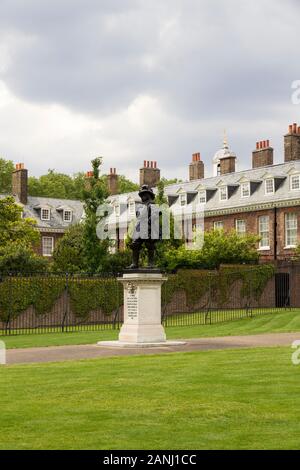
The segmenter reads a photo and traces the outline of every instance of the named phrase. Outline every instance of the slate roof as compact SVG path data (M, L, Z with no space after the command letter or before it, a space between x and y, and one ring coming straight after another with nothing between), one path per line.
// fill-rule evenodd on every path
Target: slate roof
M24 208L24 217L29 217L34 218L37 222L37 227L44 230L47 229L60 229L60 231L64 231L72 224L80 222L84 216L83 202L77 200L55 199L56 198L38 197L28 196L28 201ZM49 221L41 220L39 207L43 207L50 208L51 213ZM72 211L72 222L65 222L63 219L63 209L70 210Z
M294 161L292 162L246 170L219 176L184 182L169 185L165 187L165 195L169 197L172 202L171 207L175 208L176 202L176 197L180 189L185 193L195 195L187 198L189 204L192 204L199 186L204 189L211 190L216 189L210 193L210 197L204 207L205 212L207 215L215 213L228 213L238 211L258 210L267 207L296 205L300 205L300 190L290 190L290 173L300 174L300 161ZM256 183L254 192L248 197L242 198L240 188L241 180ZM276 190L274 194L266 195L264 180L268 177L273 177L278 182ZM233 188L231 196L226 201L221 201L218 190L221 184ZM136 199L138 194L135 192L112 197L109 199L126 201L127 198L131 196Z
M300 205L300 190L290 190L290 174L300 174L300 160L281 164L240 171L230 174L173 184L165 187L165 195L169 197L172 209L176 211L178 192L186 193L188 205L192 205L200 187L209 191L209 197L204 207L205 215L222 214L255 210L278 206L287 206ZM38 228L42 231L53 231L64 232L72 224L80 222L84 216L83 202L76 200L71 200L29 196L27 204L24 208L24 216L36 219ZM138 191L108 197L108 202L115 204L127 204L127 200L133 200L137 203L140 202ZM242 198L240 189L241 181L253 182L255 188L249 197ZM277 189L274 194L266 195L264 181L268 177L275 177ZM230 190L230 198L221 202L218 190L221 185L229 186ZM51 217L49 221L41 221L39 208L46 206L51 208ZM73 215L72 222L63 222L63 209L72 210ZM1 199L7 195L0 195ZM154 187L154 192L158 191Z
M23 208L24 217L27 217L35 219L37 223L37 228L46 232L47 230L52 231L64 232L69 226L82 220L84 216L84 210L82 201L74 200L60 199L44 197L38 197L28 196L27 204ZM41 220L40 213L42 207L49 208L51 213L49 221L45 220ZM72 210L72 222L65 222L63 219L63 210ZM1 194L0 199L9 196L6 194ZM16 197L15 196L16 202L19 202Z

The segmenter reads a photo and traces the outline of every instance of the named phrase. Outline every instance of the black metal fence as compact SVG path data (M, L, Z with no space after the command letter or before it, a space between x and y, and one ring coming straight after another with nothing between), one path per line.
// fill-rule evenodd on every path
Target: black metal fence
M89 275L45 274L25 275L11 274L0 276L0 335L11 335L35 333L66 332L119 329L123 321L123 286L114 275ZM177 326L208 325L279 312L294 308L300 308L300 267L286 266L275 273L271 271L266 273L257 268L232 271L182 271L181 273L169 275L162 288L162 323L168 327Z

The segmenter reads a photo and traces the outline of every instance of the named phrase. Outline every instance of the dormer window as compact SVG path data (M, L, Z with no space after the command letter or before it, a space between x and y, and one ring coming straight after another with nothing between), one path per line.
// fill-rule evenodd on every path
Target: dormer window
M250 182L245 182L247 183L242 183L241 186L241 197L244 198L249 197L251 192L250 189Z
M71 222L72 220L72 211L70 210L64 210L63 214L63 218L64 222Z
M222 188L221 186L219 191L220 197L220 201L226 201L228 198L228 190L227 186L223 186Z
M181 206L185 206L187 202L186 194L180 194L179 199L179 200Z
M205 204L206 202L206 192L205 190L201 190L200 192L199 190L199 204Z
M120 205L118 204L114 206L114 212L117 217L121 216L120 215Z
M291 175L290 178L290 189L293 190L300 190L300 175Z
M267 178L265 181L265 194L267 195L274 194L275 190L274 178Z
M41 220L48 221L50 220L50 209L48 208L41 208Z
M129 215L131 216L135 216L135 202L131 201L131 203L130 201L128 205Z

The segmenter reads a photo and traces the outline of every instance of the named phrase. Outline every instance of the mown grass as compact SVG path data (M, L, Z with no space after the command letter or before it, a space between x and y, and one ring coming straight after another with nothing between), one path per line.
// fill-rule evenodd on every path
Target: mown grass
M300 396L299 392L300 368L292 365L290 348L267 348L263 349L215 351L161 355L121 357L73 362L26 365L2 366L0 374L1 418L0 449L300 449Z
M278 332L300 332L300 309L291 311L287 310L280 313L267 314L250 318L223 323L208 325L180 326L166 328L167 338L172 339L206 337L218 336L239 335L256 334ZM58 332L54 333L33 334L5 336L0 336L1 340L5 341L7 348L18 348L84 344L91 344L103 340L112 340L117 339L119 330L100 330L98 331L81 331L65 333Z

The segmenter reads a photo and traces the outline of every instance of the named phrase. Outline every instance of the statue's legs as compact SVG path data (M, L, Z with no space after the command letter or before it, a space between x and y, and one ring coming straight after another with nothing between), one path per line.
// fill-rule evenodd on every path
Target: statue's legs
M153 267L155 264L155 246L153 242L153 241L147 244L148 258L148 265L149 267Z
M131 268L138 268L139 266L139 264L140 250L142 246L140 242L136 241L132 243L132 263L130 267Z

